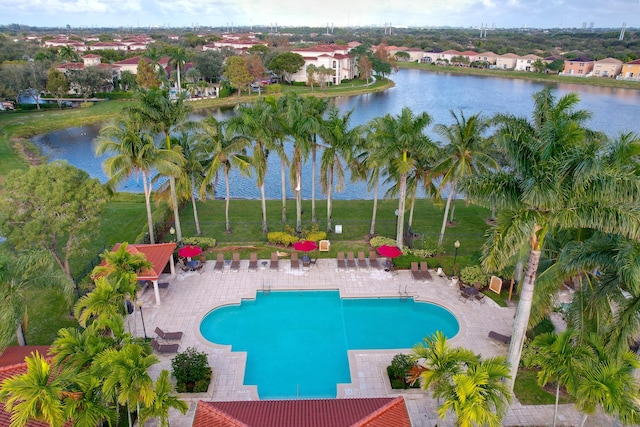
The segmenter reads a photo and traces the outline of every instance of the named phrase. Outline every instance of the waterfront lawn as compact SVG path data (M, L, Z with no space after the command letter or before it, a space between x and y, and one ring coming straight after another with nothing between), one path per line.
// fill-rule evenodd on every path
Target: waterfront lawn
M25 336L28 345L50 345L56 337L59 329L69 327L78 327L77 319L70 315L70 309L65 299L58 291L51 289L34 289L26 293L28 321Z

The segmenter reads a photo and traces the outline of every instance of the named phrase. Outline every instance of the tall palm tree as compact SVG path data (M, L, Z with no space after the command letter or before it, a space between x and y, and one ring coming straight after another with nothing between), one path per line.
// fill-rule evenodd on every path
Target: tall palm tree
M73 427L94 427L104 425L105 420L110 425L116 425L117 412L114 406L109 404L103 399L102 386L102 378L97 376L92 372L83 372L74 376L72 383L65 393L65 412L67 416L73 423Z
M81 372L89 368L98 354L110 347L111 342L104 335L97 332L96 329L91 326L83 329L73 327L60 329L57 337L53 343L51 349L54 364L59 367L63 367L77 373Z
M177 91L180 95L182 91L181 84L181 70L184 66L188 58L185 50L183 47L177 46L170 54L170 59L169 63L175 65L177 74Z
M11 423L9 427L23 427L31 420L43 421L53 427L60 427L64 425L66 419L62 397L68 377L64 372L54 373L50 365L45 358L36 351L24 359L27 365L27 372L4 380L0 385L0 401L5 402L5 410L11 413Z
M498 166L494 159L487 153L485 139L483 135L491 123L479 114L472 115L467 119L461 111L459 115L450 110L454 123L448 126L441 124L435 126L435 131L444 138L446 143L442 151L442 161L433 168L433 176L441 176L440 190L447 186L449 190L438 244L442 245L452 200L455 200L457 183L461 179L492 170L496 170Z
M218 121L212 115L202 121L197 132L201 142L204 155L204 160L205 176L201 190L202 195L206 184L212 182L220 171L224 174L225 182L225 212L226 232L231 233L229 214L230 191L229 172L233 166L239 169L243 174L249 172L250 160L245 151L248 142L246 138L232 135L228 128L228 123L224 121Z
M101 131L96 143L96 156L101 156L108 153L113 155L104 160L103 167L109 179L106 185L111 191L115 191L119 185L135 173L141 173L147 213L150 242L155 244L155 239L150 201L152 186L150 182L150 173L153 168L165 174L176 174L181 169L177 166L181 160L180 154L169 150L157 148L152 136L144 131L144 122L142 117L135 112L123 113L118 120L104 127Z
M266 101L268 105L268 110L271 117L270 126L270 132L273 137L274 143L273 147L280 160L281 190L281 220L283 224L287 221L287 214L286 203L287 199L286 188L286 170L289 165L289 159L285 150L285 141L287 137L287 125L286 116L288 97L282 97L276 98L267 96Z
M509 387L513 387L528 325L540 257L547 235L552 231L583 228L622 235L636 240L640 235L640 221L633 208L640 198L638 180L627 174L628 179L621 173L610 174L599 162L601 141L600 137L584 128L583 123L589 116L588 112L573 109L578 102L577 94L569 94L556 101L548 88L534 95L535 107L532 121L510 116L499 116L496 121L499 125L498 138L508 162L508 167L497 173L477 175L463 185L463 190L469 199L489 206L488 200L496 202L501 211L483 249L483 265L488 270L499 270L525 245L529 245L530 251L528 266L522 285L508 357L511 369Z
M95 282L95 289L79 299L74 308L74 314L81 326L86 327L89 321L98 322L103 322L104 320L123 316L124 312L125 296L123 293L118 291L118 285L113 285L106 277L100 277Z
M328 100L324 98L308 97L303 98L307 121L305 125L310 136L310 143L312 163L311 189L312 197L312 222L317 223L315 198L316 194L315 189L317 165L317 150L318 146L317 139L319 133L321 132L324 125L323 117L329 105Z
M38 251L31 251L15 256L11 256L4 251L0 250L0 302L0 350L3 350L16 337L19 345L23 346L27 344L24 334L28 316L27 312L28 302L26 292L33 289L55 288L61 291L70 305L73 293L73 284L65 273L56 263L48 252Z
M334 184L334 177L336 191L341 191L344 187L345 170L347 166L353 163L353 157L354 149L359 142L360 132L360 128L350 128L350 121L352 110L341 116L338 108L334 106L329 110L328 115L320 134L323 141L321 145L323 148L321 159L321 179L322 191L327 194L327 232L332 233L332 195Z
M415 116L409 108L404 107L399 115L393 117L389 115L384 116L380 122L382 127L376 130L380 135L384 142L381 148L381 156L386 159L391 159L388 167L397 172L398 192L398 212L396 236L396 243L398 247L403 248L404 222L405 208L407 192L407 176L414 167L416 157L428 150L432 143L428 137L423 133L425 129L431 122L431 117L425 112Z
M154 399L151 405L146 406L140 411L141 425L148 419L155 417L159 418L159 427L169 427L169 409L173 408L178 410L184 415L189 408L187 403L172 394L172 387L169 381L169 372L166 370L162 370L155 384L154 391Z
M352 174L362 177L367 179L367 189L374 192L372 217L369 235L373 236L375 231L379 190L379 184L380 176L383 172L389 160L382 157L382 148L385 142L384 124L385 122L383 117L378 117L371 120L365 127L366 131L366 135L360 142L357 149L358 151L357 157L358 161L351 170Z
M589 347L575 342L576 333L569 328L557 335L553 333L547 333L537 336L530 345L528 355L525 359L525 364L529 367L536 367L540 368L537 375L538 385L544 387L550 380L556 383L556 396L554 408L553 426L556 426L558 406L561 386L565 387L570 394L575 394L578 388L580 376L592 357Z
M137 104L128 110L139 113L151 131L165 134L165 148L171 151L171 132L179 129L185 125L190 109L184 102L184 97L180 96L174 101L170 100L168 91L164 90L155 90L151 89L147 91L139 91L137 95ZM171 203L173 207L177 241L182 241L182 232L180 224L179 209L175 185L175 177L178 173L169 173L169 177L171 196ZM182 167L184 161L181 157L180 162L176 162L176 166Z
M135 292L137 284L137 275L146 269L151 269L153 266L147 259L145 254L134 249L129 249L128 242L123 242L115 251L105 250L100 256L104 263L93 268L92 277L106 277L114 284L118 286L116 290L124 296L128 295L133 296Z

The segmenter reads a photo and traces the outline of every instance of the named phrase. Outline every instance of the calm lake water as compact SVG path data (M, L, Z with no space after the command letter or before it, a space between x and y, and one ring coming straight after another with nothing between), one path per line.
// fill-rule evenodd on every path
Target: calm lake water
M448 124L452 122L450 111L461 111L467 116L478 113L490 116L496 113L509 113L521 116L530 116L533 106L532 95L543 88L543 84L530 81L426 72L419 70L401 70L392 76L397 86L384 92L334 99L335 104L343 111L353 110L352 125L364 124L373 118L387 114L397 115L405 106L411 108L416 114L425 111L433 117L433 124L440 123ZM589 123L592 129L602 131L611 136L630 131L640 133L638 118L640 114L640 91L626 89L604 88L571 84L553 84L557 97L576 91L582 100L578 107L592 112L593 116ZM72 128L39 136L33 140L51 160L63 159L105 182L107 178L101 167L103 159L94 157L93 142L102 125L96 125ZM231 197L236 198L260 198L259 191L251 177L243 177L234 170L231 180ZM267 198L275 199L280 198L280 164L276 156L270 156L265 188ZM372 198L364 183L351 183L347 182L345 190L339 193L334 192L334 199ZM308 161L304 167L302 188L303 198L311 198L311 165ZM198 120L211 113L220 120L233 115L232 110L217 110L193 113L193 119ZM120 191L142 192L142 182L135 176L121 186ZM216 197L224 197L224 183L221 178L216 193ZM317 176L316 197L321 199L319 180ZM287 183L288 197L294 197L289 184ZM437 140L430 127L428 133Z

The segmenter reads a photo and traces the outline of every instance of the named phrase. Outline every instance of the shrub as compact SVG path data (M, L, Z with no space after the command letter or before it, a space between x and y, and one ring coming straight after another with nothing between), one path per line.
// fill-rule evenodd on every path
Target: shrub
M318 241L323 240L327 238L327 233L323 231L312 231L308 233L307 233L305 237L306 240L312 241L317 243Z
M183 352L179 353L171 360L172 374L177 380L177 388L178 392L201 392L203 388L206 391L212 376L212 371L209 366L206 353L198 352L194 347L189 347Z
M407 382L406 378L410 370L416 365L409 355L400 353L394 356L392 360L391 365L387 367L387 372L393 389L405 389L411 387Z
M95 104L92 102L84 102L80 104L80 108L89 108L93 106Z
M487 275L482 269L480 265L474 265L472 266L467 266L461 270L460 277L463 282L468 284L472 284L478 282L485 286L487 283Z
M187 245L195 245L201 247L203 251L216 246L216 239L212 238L202 237L189 237L187 238L183 238L183 243Z
M371 239L369 243L372 247L376 248L385 245L395 246L396 245L396 241L397 240L382 236L376 236Z
M300 240L296 237L284 232L270 232L267 234L268 242L272 244L281 244L285 246L288 246Z
M279 84L271 84L267 86L266 85L265 92L267 94L272 94L281 93L282 91L282 86Z

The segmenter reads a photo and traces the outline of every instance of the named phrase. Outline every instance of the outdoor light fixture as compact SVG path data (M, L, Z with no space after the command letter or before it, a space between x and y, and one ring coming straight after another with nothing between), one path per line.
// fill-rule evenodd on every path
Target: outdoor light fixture
M136 299L136 304L139 308L141 316L143 329L144 336L145 340L149 338L147 337L146 333L146 330L144 320L142 307L144 303L142 300L138 299L137 301Z
M455 268L457 256L458 254L458 250L460 246L460 244L459 240L456 240L454 244L455 249L453 265L454 267Z

